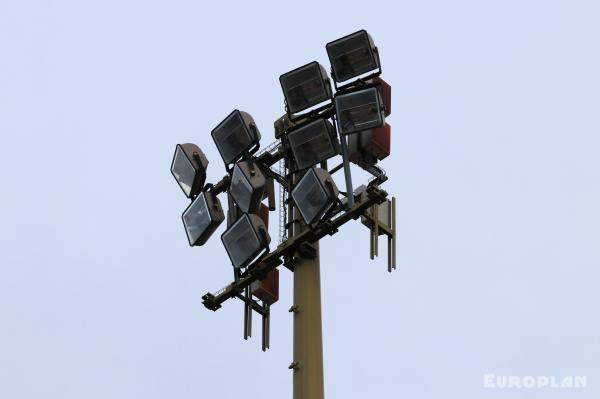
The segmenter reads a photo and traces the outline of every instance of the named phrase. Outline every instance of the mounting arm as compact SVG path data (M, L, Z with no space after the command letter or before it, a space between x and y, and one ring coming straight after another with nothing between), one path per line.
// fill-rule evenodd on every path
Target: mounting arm
M231 283L214 294L208 293L202 297L204 306L209 309L215 311L221 307L222 303L231 298L240 297L246 287L250 286L253 282L264 278L268 272L274 269L283 263L283 258L293 256L303 243L314 243L327 235L334 235L342 225L351 220L356 219L362 215L373 205L382 203L386 200L388 193L373 184L366 191L349 210L329 220L323 222L319 225L290 238L275 249L257 260L249 266L245 274L237 281Z

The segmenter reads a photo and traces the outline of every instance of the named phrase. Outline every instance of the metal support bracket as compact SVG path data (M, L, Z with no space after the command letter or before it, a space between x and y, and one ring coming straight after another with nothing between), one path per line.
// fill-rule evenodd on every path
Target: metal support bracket
M340 139L342 154L345 179L348 205L351 208L354 204L353 187L352 183L352 179L349 162L349 154L347 140L345 136L341 136Z
M245 301L244 308L244 339L247 340L252 334L252 308L249 301L252 301L250 291L250 287L246 287L244 290L244 303Z
M331 219L326 221L315 227L304 231L288 239L271 252L263 255L248 266L246 273L239 280L231 283L215 294L207 293L202 297L204 306L209 309L215 311L219 309L226 300L234 297L244 300L241 294L245 288L255 281L261 279L269 272L283 263L283 258L292 256L297 252L300 245L305 242L314 243L327 235L331 235L347 222L363 215L373 205L382 203L386 200L388 193L375 185L366 188L365 192L351 208ZM254 310L261 312L256 308L263 309L260 305L256 303L257 307L251 305Z
M317 250L313 244L306 242L304 242L299 244L298 249L298 253L302 258L311 259L312 259L316 258L317 254Z
M300 368L298 362L295 361L291 363L288 367L288 369L296 371L297 370Z
M262 319L262 351L269 349L270 343L270 305L263 302L263 306L265 310L265 314L263 314Z
M392 200L380 205L376 204L372 205L369 211L362 216L362 222L370 228L370 258L373 259L379 255L379 236L385 234L388 239L388 273L396 269L396 200L394 196Z
M262 301L262 305L252 298L250 286L244 288L244 294L238 294L235 296L244 302L244 339L246 340L252 336L252 312L255 311L261 315L262 319L262 350L265 351L270 347L270 305Z

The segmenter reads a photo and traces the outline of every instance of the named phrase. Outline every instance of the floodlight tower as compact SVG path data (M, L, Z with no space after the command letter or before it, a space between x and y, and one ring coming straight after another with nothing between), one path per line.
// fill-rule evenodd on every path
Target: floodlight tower
M293 359L289 367L293 372L293 399L320 399L324 398L319 243L321 238L335 234L345 223L359 218L370 230L371 259L378 255L378 236L388 236L388 271L395 269L395 199L387 199L388 194L379 187L387 180L386 173L376 164L390 154L390 127L384 119L391 113L391 87L380 78L381 68L378 50L367 32L362 30L326 44L326 48L331 65L331 80L323 66L314 61L281 75L279 79L284 97L286 113L274 122L276 143L259 152L261 134L249 113L234 110L210 132L228 173L216 184L205 183L208 161L198 146L189 143L177 145L170 170L190 202L182 217L190 246L202 246L226 218L228 227L220 237L233 267L234 281L214 294L208 293L202 297L204 306L216 312L230 297L244 301L244 340L252 335L252 313L257 312L262 318L262 350L269 349L270 308L279 298L279 275L277 267L282 265L294 273L293 303L289 310L293 315ZM274 182L279 183L279 245L271 251L268 227L268 212L276 210ZM367 184L353 188L350 162L357 165L373 175ZM346 191L339 191L332 175L343 168ZM226 194L228 207L226 217L218 197ZM342 162L329 170L327 161L339 156Z

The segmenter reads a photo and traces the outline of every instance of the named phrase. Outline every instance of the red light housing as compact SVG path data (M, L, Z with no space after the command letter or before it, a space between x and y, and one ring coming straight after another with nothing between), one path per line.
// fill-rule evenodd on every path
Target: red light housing
M349 136L349 143L350 161L365 169L367 169L391 154L391 126L386 123L383 126L355 134Z
M269 208L263 203L261 203L257 214L262 220L267 230L268 230L269 222Z
M377 128L372 130L370 139L365 143L364 148L366 151L372 154L379 160L383 159L390 155L391 149L391 126L385 122L384 126Z
M254 282L251 286L251 290L252 294L261 300L270 305L278 301L279 297L279 269L274 269L268 273L266 277L262 280Z
M383 103L384 109L384 114L387 118L391 113L391 87L389 84L379 77L374 77L373 82L376 86L380 94Z

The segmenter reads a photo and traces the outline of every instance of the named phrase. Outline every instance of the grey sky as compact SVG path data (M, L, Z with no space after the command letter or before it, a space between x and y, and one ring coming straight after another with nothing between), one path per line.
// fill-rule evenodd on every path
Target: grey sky
M327 66L325 43L364 27L372 34L380 50L385 80L393 86L392 156L381 164L392 178L385 188L398 198L398 272L388 276L385 257L368 260L368 231L357 222L322 242L322 287L326 397L331 398L591 398L600 396L600 322L598 316L600 269L600 87L598 46L600 7L595 1L311 2L256 4L252 2L124 1L0 1L0 176L2 199L0 214L0 398L187 398L290 397L291 391L291 274L282 269L282 300L273 307L271 350L262 354L259 339L242 340L242 304L233 301L215 314L202 308L201 296L230 282L231 268L217 235L203 248L189 248L179 216L188 203L168 171L176 142L197 142L210 160L208 179L218 180L225 172L209 133L234 107L251 113L262 131L264 146L273 140L272 122L285 111L277 76L314 59ZM484 373L511 375L588 375L588 389L576 391L484 390L481 381Z

